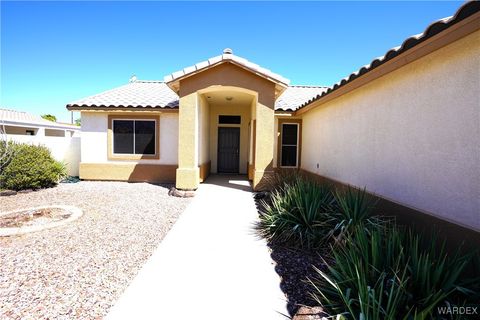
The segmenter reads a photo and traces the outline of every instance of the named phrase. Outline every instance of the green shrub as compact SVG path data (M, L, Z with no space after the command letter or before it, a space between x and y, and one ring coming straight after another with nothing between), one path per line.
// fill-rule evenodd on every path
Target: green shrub
M259 235L271 241L283 242L296 247L309 248L315 248L332 240L339 243L351 229L360 226L367 229L373 226L375 227L384 223L384 219L370 216L376 202L363 190L359 190L350 187L344 190L335 190L329 185L316 182L294 173L287 172L276 176L276 187L272 193L270 199L261 203L261 209L260 219L255 228Z
M429 319L437 316L437 307L444 305L465 305L475 292L471 287L478 279L463 280L462 273L471 261L472 255L457 255L450 256L445 252L443 244L428 239L429 246L423 247L427 239L410 231L394 226L386 230L382 227L367 232L363 229L358 229L348 236L344 246L336 248L333 252L334 264L328 265L326 272L316 268L317 277L309 280L312 286L311 296L331 314L342 314L345 319Z
M296 247L309 248L319 247L327 238L330 232L336 225L335 212L335 199L332 191L330 187L326 185L321 185L315 182L299 178L294 179L294 180L284 184L276 189L272 194L269 202L263 201L261 205L264 209L261 212L259 221L255 226L257 233L270 241L285 243Z
M2 166L0 173L0 188L16 190L31 189L35 189L54 186L62 178L66 176L66 169L64 164L53 159L48 148L40 146L25 144L18 144L10 143L9 146L14 153L7 163Z

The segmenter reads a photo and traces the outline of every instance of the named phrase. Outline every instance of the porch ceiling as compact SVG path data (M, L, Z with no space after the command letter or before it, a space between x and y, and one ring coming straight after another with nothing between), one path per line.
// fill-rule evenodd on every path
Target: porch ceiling
M221 90L223 91L214 91L203 94L210 106L211 105L217 105L234 106L245 105L250 106L253 100L253 96L246 93L235 91Z

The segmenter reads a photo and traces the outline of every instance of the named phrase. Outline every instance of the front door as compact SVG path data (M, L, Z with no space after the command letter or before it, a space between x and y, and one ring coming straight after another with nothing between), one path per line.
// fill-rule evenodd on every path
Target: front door
M217 173L239 173L239 159L240 137L240 128L232 127L218 127L218 144L217 167Z

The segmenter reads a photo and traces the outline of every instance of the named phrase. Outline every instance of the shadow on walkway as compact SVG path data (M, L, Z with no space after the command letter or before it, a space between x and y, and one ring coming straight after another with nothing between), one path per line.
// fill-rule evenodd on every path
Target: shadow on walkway
M244 191L249 192L253 191L250 183L245 175L210 175L203 184L207 184L216 185L222 187L230 188Z

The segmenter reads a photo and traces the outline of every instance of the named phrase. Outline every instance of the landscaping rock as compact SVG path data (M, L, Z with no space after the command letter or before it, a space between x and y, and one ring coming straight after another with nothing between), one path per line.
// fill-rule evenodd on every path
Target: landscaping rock
M268 197L269 196L269 192L258 192L254 194L254 199L257 200L263 199Z
M84 213L82 217L66 225L20 236L0 237L0 319L74 319L79 320L102 319L124 291L153 252L189 202L188 199L167 196L170 186L155 185L147 183L105 182L82 181L78 183L60 184L56 187L4 198L0 200L0 210L6 212L20 209L58 204L67 204L80 208Z
M184 198L188 198L196 196L194 191L184 190L179 190L174 187L173 187L169 189L168 195L176 197Z
M306 279L315 277L316 273L313 268L313 265L321 269L325 269L324 262L321 256L321 252L312 252L296 249L286 247L280 244L270 244L272 258L276 264L275 270L282 280L280 286L288 299L287 308L290 316L294 316L302 306L312 306L317 304L308 293L312 289Z
M5 191L0 191L0 196L7 196L16 195L17 193L16 191L12 190L3 190Z
M320 307L314 307L302 306L297 312L295 316L294 315L293 320L326 320L328 315L324 313L322 308Z

